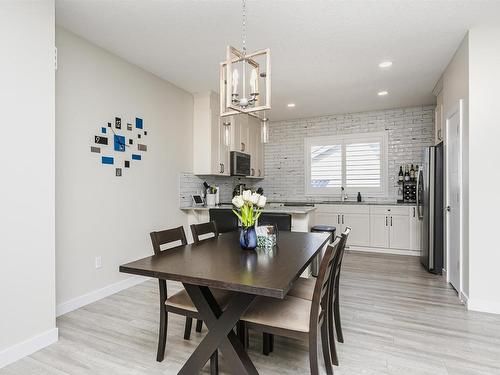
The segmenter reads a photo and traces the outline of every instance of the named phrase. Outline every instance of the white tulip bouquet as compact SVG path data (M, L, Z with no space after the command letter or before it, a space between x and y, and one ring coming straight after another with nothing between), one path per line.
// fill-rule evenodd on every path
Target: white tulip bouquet
M254 226L262 212L261 209L265 206L267 199L265 196L255 193L250 190L246 190L240 195L236 195L232 200L232 204L240 211L232 210L242 223L242 226L246 228Z

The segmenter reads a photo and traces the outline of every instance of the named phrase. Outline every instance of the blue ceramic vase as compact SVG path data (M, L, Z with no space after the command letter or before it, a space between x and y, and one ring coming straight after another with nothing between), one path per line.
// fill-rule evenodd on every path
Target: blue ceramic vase
M242 227L240 230L240 237L239 239L241 248L247 250L252 250L256 248L257 246L257 237L254 225L249 227Z

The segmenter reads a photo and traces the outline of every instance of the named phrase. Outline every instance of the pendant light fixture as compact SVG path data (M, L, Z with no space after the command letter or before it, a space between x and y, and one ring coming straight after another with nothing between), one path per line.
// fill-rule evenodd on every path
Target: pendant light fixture
M239 50L231 46L227 46L226 56L226 60L220 64L220 113L221 117L243 113L256 115L259 112L271 108L271 72L270 49L264 49L251 53L247 53L246 44L247 23L246 6L246 0L242 0L242 49Z

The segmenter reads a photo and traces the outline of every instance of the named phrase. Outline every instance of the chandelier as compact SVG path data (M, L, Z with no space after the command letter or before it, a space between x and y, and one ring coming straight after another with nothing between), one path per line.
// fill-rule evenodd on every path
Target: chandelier
M270 50L266 49L261 50L251 53L247 53L246 44L246 28L247 24L246 9L246 0L242 0L242 49L239 50L231 46L227 46L226 56L226 60L220 64L220 113L221 117L244 113L253 115L259 117L257 113L271 108L271 73Z

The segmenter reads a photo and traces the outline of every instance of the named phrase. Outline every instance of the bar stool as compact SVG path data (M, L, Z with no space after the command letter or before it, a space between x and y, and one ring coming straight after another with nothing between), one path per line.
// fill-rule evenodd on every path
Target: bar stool
M336 228L335 226L325 225L316 225L311 228L310 232L326 232L331 233L330 242L331 243L334 241L336 232ZM316 256L312 262L312 267L311 272L314 277L318 277L319 268L323 253L322 249L321 253Z

